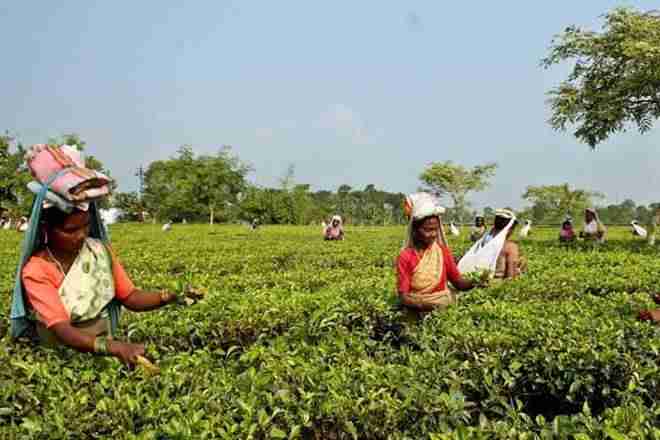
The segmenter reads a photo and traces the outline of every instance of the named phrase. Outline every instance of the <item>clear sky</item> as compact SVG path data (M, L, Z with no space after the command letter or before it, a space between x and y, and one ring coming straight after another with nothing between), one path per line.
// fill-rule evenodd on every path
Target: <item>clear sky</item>
M554 35L571 23L599 28L602 14L617 5L630 5L646 10L658 7L657 1L572 0L483 2L413 1L178 1L63 1L7 0L0 3L0 130L8 129L26 144L40 142L63 133L77 132L88 142L88 151L104 162L125 192L137 188L136 167L173 155L181 144L191 144L198 153L210 153L226 143L255 168L250 180L262 185L274 185L290 163L294 163L297 182L311 184L314 189L334 189L344 182L358 189L370 183L390 191L410 192L418 188L418 175L428 162L450 160L467 165L496 161L501 165L490 189L472 197L475 207L524 204L519 197L527 185L564 183L605 192L613 203L629 197L644 203L660 200L660 178L656 169L660 159L660 129L642 136L634 132L616 136L593 152L566 133L553 132L547 124L546 92L568 71L562 67L546 71L538 66Z

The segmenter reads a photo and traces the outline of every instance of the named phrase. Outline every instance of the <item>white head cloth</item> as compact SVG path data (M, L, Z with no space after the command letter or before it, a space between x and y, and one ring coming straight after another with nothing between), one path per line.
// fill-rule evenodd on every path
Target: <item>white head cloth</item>
M440 204L438 199L429 193L421 192L409 195L405 200L404 205L404 211L410 220L408 226L405 247L414 247L414 239L413 222L419 220L434 216L438 217L440 230L438 237L439 242L446 246L447 242L445 235L444 230L440 216L446 211Z

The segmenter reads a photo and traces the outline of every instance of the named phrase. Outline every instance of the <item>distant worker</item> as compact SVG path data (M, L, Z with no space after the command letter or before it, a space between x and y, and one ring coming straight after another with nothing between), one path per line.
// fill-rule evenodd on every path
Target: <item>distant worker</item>
M660 323L660 309L656 308L657 309L649 309L643 310L639 312L638 319L642 321L650 321L654 323ZM653 297L654 302L660 306L660 294L655 294Z
M529 235L531 231L531 227L532 223L531 220L526 220L524 225L519 234L520 237L523 238L527 238Z
M324 232L324 239L329 241L333 241L337 240L339 241L344 240L344 234L342 218L338 214L332 217L330 225L327 226Z
M646 229L639 225L639 224L636 219L631 222L632 233L635 237L636 236L646 239L648 234Z
M562 224L559 235L559 242L571 242L575 241L576 237L575 231L574 231L571 217L567 217Z
M256 231L259 227L259 219L257 218L253 218L252 222L250 224L250 230L252 231Z
M600 220L596 211L594 208L587 208L585 211L585 217L583 231L580 232L580 237L586 241L594 241L600 243L604 243L606 239L607 230Z
M450 222L450 231L452 235L453 236L457 237L460 236L460 231L453 222Z
M438 308L444 308L456 302L456 295L448 287L448 281L455 288L462 291L471 289L476 286L469 280L462 277L456 265L444 233L441 216L445 211L433 196L427 193L417 193L406 197L405 210L409 220L406 243L396 260L397 274L397 289L402 305L417 312L428 312Z
M514 213L507 209L498 209L495 213L495 217L492 229L475 243L461 259L458 266L462 273L486 270L495 278L499 279L516 278L527 270L527 261L520 253L519 245L510 239L518 223Z
M475 225L471 228L470 239L473 242L475 242L481 238L486 232L487 228L486 229L485 218L482 216L475 216Z
M654 215L650 220L648 227L648 231L647 240L649 245L651 246L655 245L656 235L657 230L660 223L660 207L657 207Z
M3 225L3 229L6 230L10 230L12 225L12 221L11 218L8 218L4 221Z

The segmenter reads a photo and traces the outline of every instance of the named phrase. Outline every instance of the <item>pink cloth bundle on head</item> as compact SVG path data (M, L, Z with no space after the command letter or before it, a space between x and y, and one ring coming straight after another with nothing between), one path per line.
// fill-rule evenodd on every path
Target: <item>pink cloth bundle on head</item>
M54 145L38 144L31 147L26 154L26 161L32 175L39 183L44 184L50 176L65 169L69 169L51 183L50 189L68 201L75 203L98 199L108 195L110 191L109 184L111 180L100 172L86 168L79 152L75 146L64 145L60 146Z

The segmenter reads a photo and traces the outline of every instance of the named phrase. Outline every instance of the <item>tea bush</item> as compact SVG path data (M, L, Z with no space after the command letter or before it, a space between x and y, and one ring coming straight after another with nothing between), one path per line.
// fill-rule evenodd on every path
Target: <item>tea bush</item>
M13 342L6 336L9 301L22 236L12 231L0 231L0 287L2 312L0 358L0 438L116 438L175 439L181 438L370 439L491 439L609 438L660 439L660 366L660 332L657 327L634 320L638 309L651 306L660 267L657 251L632 238L627 230L614 230L607 245L558 244L555 230L538 230L521 244L531 270L521 279L462 294L459 305L415 323L405 318L395 303L392 262L402 243L404 228L348 228L346 242L323 242L317 227L264 227L254 234L241 227L178 225L166 235L153 225L113 225L113 245L136 284L144 288L182 290L189 284L206 290L206 298L192 307L172 307L145 314L122 314L121 338L147 343L148 355L161 366L161 375L154 377L121 366L115 359L94 357L63 348L48 348ZM452 239L452 251L458 256L470 245L462 239Z

